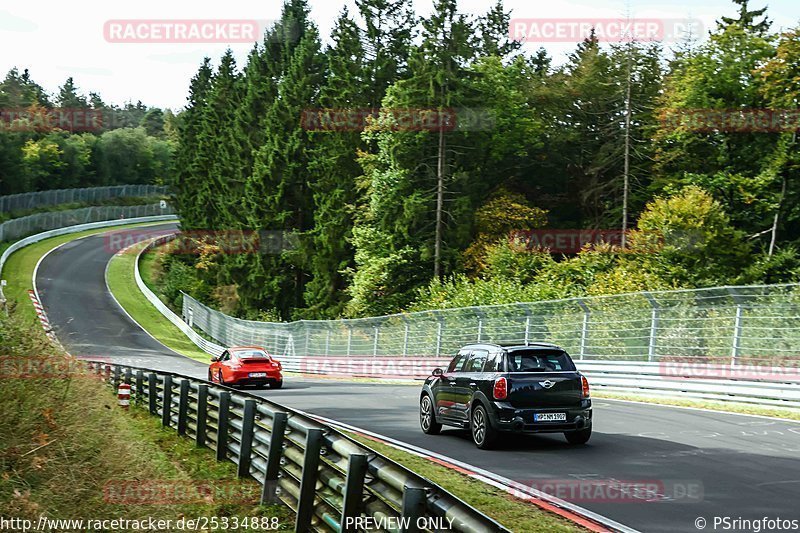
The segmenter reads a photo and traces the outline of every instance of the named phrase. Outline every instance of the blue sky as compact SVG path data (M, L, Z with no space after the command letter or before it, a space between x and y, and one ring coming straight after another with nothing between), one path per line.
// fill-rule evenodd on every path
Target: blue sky
M37 2L4 2L0 9L0 68L4 74L11 67L29 68L33 77L49 91L54 91L71 74L82 91L98 91L106 101L120 104L130 100L142 100L145 104L178 109L184 105L189 80L206 54L216 61L228 44L147 43L112 43L105 39L103 29L108 20L147 19L241 19L273 20L280 15L281 1L228 0L224 2L173 0L138 0L134 2L86 2L79 5L62 1L44 0ZM728 0L675 0L667 2L636 0L555 0L548 2L532 0L506 0L505 4L516 18L577 18L694 19L708 30L721 15L734 15L736 6ZM354 13L354 4L348 0L310 0L312 15L326 40L337 15L345 5ZM768 10L774 29L793 27L800 22L800 4L795 0L772 0ZM465 13L482 14L493 5L494 0L459 0L460 10ZM562 62L575 43L554 43L545 45L557 63ZM230 47L242 64L251 44L234 44ZM432 0L413 0L417 13L423 15L430 11ZM752 8L764 6L757 0L751 3ZM525 48L533 50L539 45L527 44Z

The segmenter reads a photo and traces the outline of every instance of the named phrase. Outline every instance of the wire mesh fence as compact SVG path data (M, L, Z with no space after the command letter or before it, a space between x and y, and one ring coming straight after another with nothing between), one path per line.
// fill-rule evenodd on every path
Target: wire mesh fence
M36 209L42 207L73 203L89 203L117 198L132 197L146 197L164 195L168 192L167 187L154 185L137 184L139 185L125 185L87 188L60 189L0 196L0 213Z
M183 299L183 320L223 345L260 345L277 354L313 356L444 356L453 354L464 344L479 342L510 344L533 342L550 342L558 344L579 360L659 361L685 358L713 363L771 365L800 364L800 284L723 287L703 289L636 293L608 296L430 311L360 319L279 323L249 321L231 317L208 307L186 294Z
M174 214L172 207L165 203L143 205L125 206L98 206L69 210L39 213L13 219L0 224L0 242L13 240L37 233L53 229L94 222L121 219Z

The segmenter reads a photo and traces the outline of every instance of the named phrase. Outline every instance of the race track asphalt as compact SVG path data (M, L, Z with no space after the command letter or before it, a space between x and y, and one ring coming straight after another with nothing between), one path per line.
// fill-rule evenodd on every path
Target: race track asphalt
M505 439L497 451L477 451L465 432L445 429L440 436L426 436L418 429L417 408L419 387L415 386L300 379L287 379L284 390L258 392L277 402L346 423L424 448L521 482L550 490L570 501L642 532L697 531L695 520L700 517L707 519L706 531L713 531L714 518L747 519L800 519L800 423L730 414L606 400L595 400L594 434L588 446L568 446L562 436L516 437ZM40 296L60 341L73 355L106 357L119 362L203 377L207 366L171 352L132 322L107 292L103 273L112 254L102 234L74 241L49 254L40 265L36 281Z

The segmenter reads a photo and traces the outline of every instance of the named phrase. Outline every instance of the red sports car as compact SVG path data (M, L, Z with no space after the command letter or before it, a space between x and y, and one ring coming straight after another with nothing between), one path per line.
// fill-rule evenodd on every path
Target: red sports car
M261 347L232 347L227 349L219 356L212 357L208 377L209 381L216 382L224 385L235 386L254 385L258 387L264 387L268 385L272 388L278 389L283 386L282 365Z

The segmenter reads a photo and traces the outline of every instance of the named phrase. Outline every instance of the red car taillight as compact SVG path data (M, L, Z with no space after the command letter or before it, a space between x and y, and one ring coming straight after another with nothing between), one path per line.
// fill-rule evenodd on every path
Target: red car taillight
M581 397L585 399L589 398L590 396L590 390L589 383L586 377L585 376L581 376L582 386L582 392Z
M495 380L493 389L493 393L494 399L498 400L502 400L506 399L508 394L507 385L507 381L505 377L500 377Z

